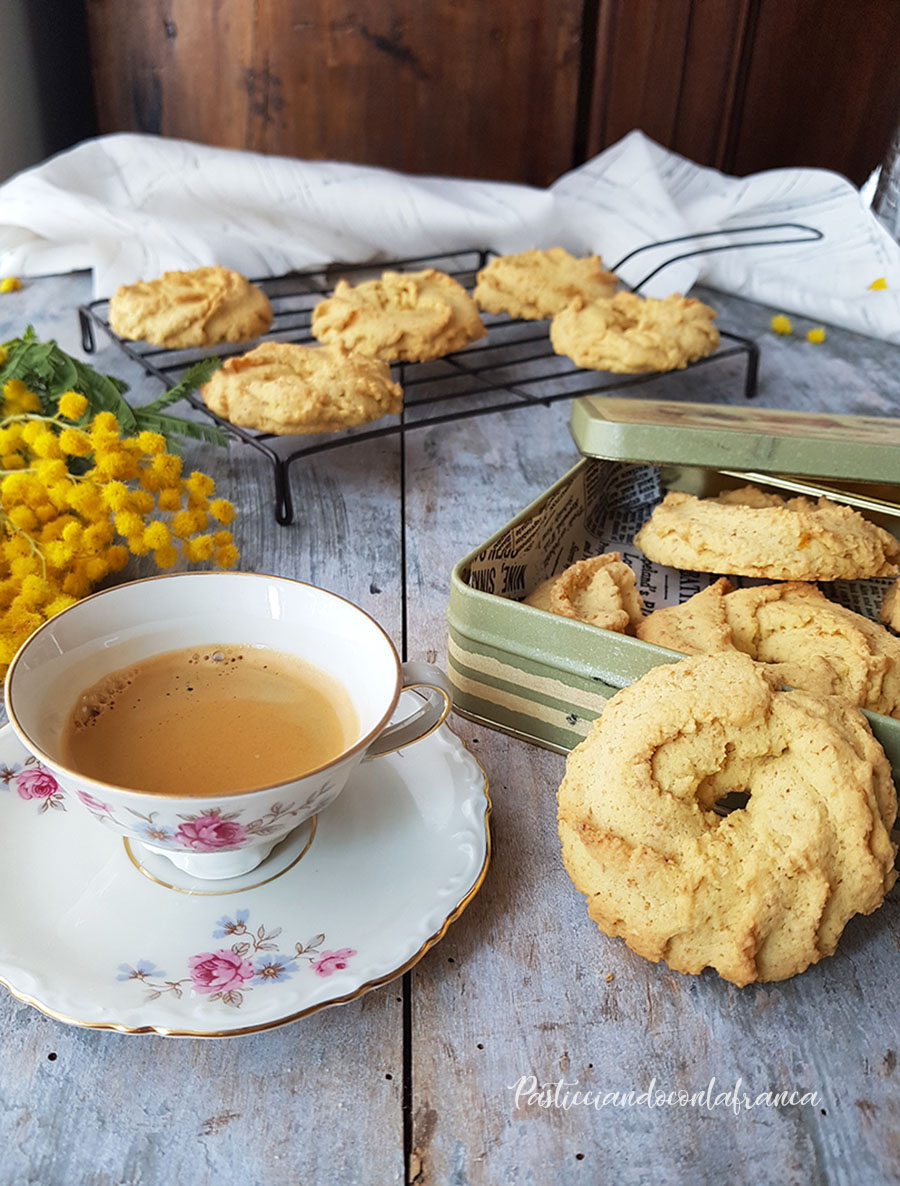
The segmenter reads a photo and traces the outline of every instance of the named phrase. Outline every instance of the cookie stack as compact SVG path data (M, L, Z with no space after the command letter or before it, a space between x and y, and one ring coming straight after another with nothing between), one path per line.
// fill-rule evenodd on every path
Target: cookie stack
M900 718L900 640L883 626L830 601L812 582L897 576L900 544L892 535L851 508L826 499L788 498L750 486L720 494L716 499L702 499L680 492L669 492L634 538L636 546L657 563L698 572L722 572L786 583L737 589L724 577L680 605L657 610L638 625L636 635L642 639L686 654L737 650L771 666L783 683L817 693L840 695L856 706Z
M683 603L645 615L632 571L617 551L582 560L538 585L524 600L527 604L687 654L738 651L770 665L783 682L815 693L840 694L857 706L900 718L900 639L880 624L831 602L812 582L896 576L900 559L900 541L853 509L823 498L815 502L804 497L789 499L749 486L705 500L682 492L669 492L636 535L633 543L653 562L694 572L726 573L784 583L737 589L724 576ZM881 620L889 621L898 599L895 586L885 599Z
M851 508L824 499L786 498L749 486L709 500L671 491L636 535L634 542L651 561L697 572L725 572L776 582L737 588L724 576L681 604L643 615L633 576L615 552L582 561L540 584L525 602L693 657L657 668L612 697L582 744L571 753L557 799L563 862L602 932L623 938L638 954L693 974L710 966L737 985L790 977L832 952L849 917L876 909L895 880L896 845L890 834L898 809L889 763L857 707L900 718L900 639L879 624L830 601L813 582L896 576L900 542ZM744 807L725 815L716 808L739 791ZM898 599L895 585L881 613L889 621Z

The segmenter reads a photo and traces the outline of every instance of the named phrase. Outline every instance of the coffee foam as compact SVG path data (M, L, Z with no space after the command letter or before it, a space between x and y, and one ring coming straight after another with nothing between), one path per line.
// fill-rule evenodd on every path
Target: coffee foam
M60 753L64 764L88 778L134 790L191 796L244 791L289 781L332 761L359 736L359 723L349 694L335 679L297 656L244 643L212 644L154 655L104 677L80 695L62 732Z
M77 731L92 726L106 713L113 711L139 674L139 670L135 665L111 674L100 681L80 697L70 722ZM196 651L186 657L186 665L203 665L210 669L210 673L226 678L232 669L229 665L241 662L245 659L244 648L218 647L210 652ZM174 695L189 695L194 689L187 685L173 688ZM268 667L267 662L259 665L265 671ZM182 678L176 673L175 681Z
M135 669L126 669L108 677L81 696L72 719L72 724L77 731L94 725L99 717L114 709L121 696L133 683L136 673Z

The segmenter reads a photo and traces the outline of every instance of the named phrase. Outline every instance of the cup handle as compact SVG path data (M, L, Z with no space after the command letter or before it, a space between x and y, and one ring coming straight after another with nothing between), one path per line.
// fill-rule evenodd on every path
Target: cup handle
M401 721L388 724L368 748L364 761L395 752L427 736L442 724L451 710L451 687L447 676L437 667L423 661L411 660L401 664L402 691L414 691L422 700L422 705Z

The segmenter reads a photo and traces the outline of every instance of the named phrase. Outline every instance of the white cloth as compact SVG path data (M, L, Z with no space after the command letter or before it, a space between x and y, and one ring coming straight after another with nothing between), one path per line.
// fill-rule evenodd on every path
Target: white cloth
M706 246L761 237L736 233L736 228L786 222L807 224L824 233L821 241L709 253L668 266L641 289L647 296L687 290L696 281L790 312L900 344L900 251L849 181L825 170L781 169L739 179L693 164L635 132L545 189L494 182L406 175L372 167L274 157L137 134L117 134L89 140L0 185L0 275L36 275L92 268L95 296L109 296L119 284L151 278L165 270L219 263L254 278L333 261L404 258L475 247L507 252L559 244L575 252L598 252L609 267L635 248L667 238L722 230L727 238L695 240ZM666 257L691 249L688 243L642 253L621 268L623 278L634 285ZM887 280L886 291L868 290L878 276ZM769 232L772 239L803 232Z

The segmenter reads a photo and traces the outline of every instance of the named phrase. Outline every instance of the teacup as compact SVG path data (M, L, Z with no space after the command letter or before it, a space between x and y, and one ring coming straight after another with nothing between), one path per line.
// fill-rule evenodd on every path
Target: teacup
M120 585L87 597L51 618L24 643L12 661L6 679L6 706L11 726L23 744L68 795L115 833L166 857L189 876L207 879L234 878L255 868L283 838L335 799L361 761L413 744L440 725L450 710L449 684L441 671L428 663L401 662L388 635L366 612L339 596L299 581L248 573L193 572L161 576ZM344 689L354 712L353 735L336 756L314 769L260 788L223 793L215 788L193 795L133 789L80 773L63 757L63 737L74 706L84 691L116 673L181 649L266 648L305 662ZM404 688L417 691L415 711L403 720L391 722Z

